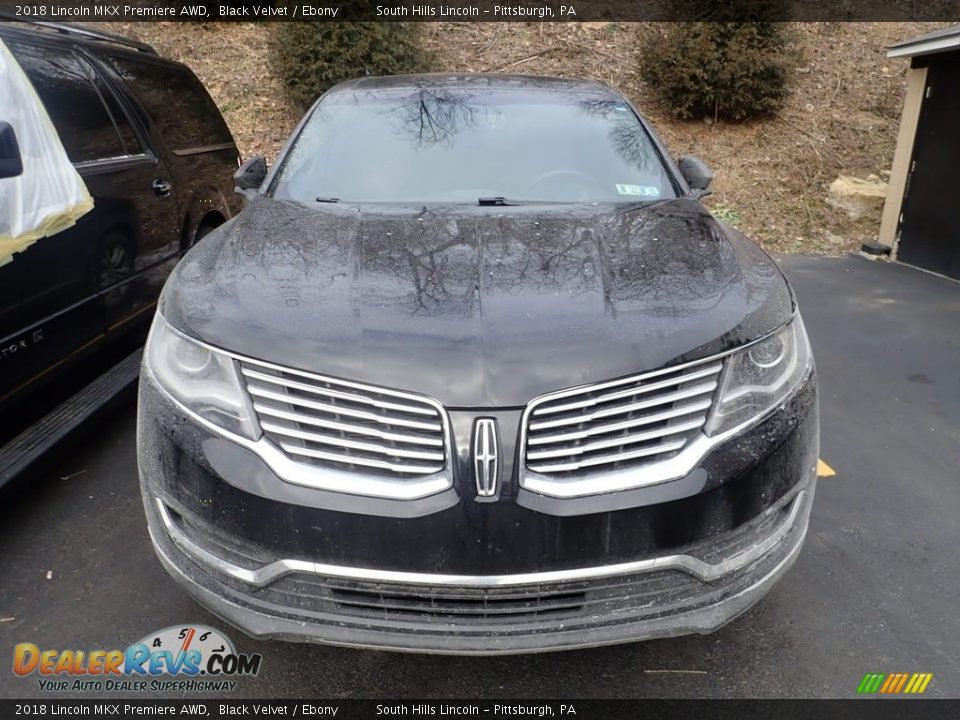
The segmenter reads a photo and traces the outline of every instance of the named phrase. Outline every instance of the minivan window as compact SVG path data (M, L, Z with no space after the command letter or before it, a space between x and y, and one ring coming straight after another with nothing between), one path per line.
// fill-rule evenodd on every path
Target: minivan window
M144 106L147 112L162 131L163 139L169 148L175 151L233 142L232 137L217 107L200 82L189 69L177 65L156 63L112 54L107 60L120 76L132 89L134 94Z
M112 119L90 79L88 70L79 58L70 51L12 42L8 44L43 103L48 114L56 129L69 159L76 164L123 156L127 153Z
M98 92L105 103L114 121L127 155L143 155L143 148L126 112L121 106L113 92L99 72L84 60L88 73Z

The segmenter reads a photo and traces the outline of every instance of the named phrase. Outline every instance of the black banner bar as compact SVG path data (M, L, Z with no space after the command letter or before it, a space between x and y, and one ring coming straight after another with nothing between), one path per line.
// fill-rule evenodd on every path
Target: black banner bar
M59 718L82 717L140 718L235 717L296 717L312 720L331 718L342 720L401 717L452 720L456 718L567 718L581 720L672 720L690 718L701 720L851 720L953 720L960 715L960 700L894 699L855 700L589 700L341 700L226 700L190 699L171 701L106 698L99 700L0 700L0 718L22 717Z
M217 2L176 0L0 0L3 18L45 22L99 21L103 22L162 21L204 22L214 21L269 22L295 21L300 22L380 21L387 22L486 21L505 22L690 21L941 21L960 22L960 0L561 0L340 0L221 0Z

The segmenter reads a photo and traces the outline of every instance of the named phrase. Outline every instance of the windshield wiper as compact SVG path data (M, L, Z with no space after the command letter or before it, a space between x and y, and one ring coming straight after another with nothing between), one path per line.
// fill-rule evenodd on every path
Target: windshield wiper
M315 197L315 202L322 203L338 203L340 198L322 196Z
M501 207L512 206L541 205L555 205L570 204L563 201L545 200L527 200L507 198L502 196L492 196L490 197L479 197L477 203L480 206L497 206Z
M477 202L479 206L509 206L522 204L518 202L510 200L502 196L495 196L493 197L480 197Z

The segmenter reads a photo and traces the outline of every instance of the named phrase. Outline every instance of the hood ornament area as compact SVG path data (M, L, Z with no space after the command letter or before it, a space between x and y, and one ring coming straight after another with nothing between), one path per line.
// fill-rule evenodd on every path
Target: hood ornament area
M480 418L475 421L472 453L477 493L479 497L487 498L496 496L498 492L498 473L499 455L496 420L491 418Z

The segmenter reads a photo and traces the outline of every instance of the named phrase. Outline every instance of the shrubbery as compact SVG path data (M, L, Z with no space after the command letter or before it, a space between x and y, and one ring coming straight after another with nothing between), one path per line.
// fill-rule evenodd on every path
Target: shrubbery
M274 27L271 36L271 55L277 74L284 82L292 99L305 108L327 89L341 81L365 75L383 75L422 72L429 69L431 58L421 45L420 27L412 23L337 22L320 22L316 23L280 23Z
M789 73L795 61L784 25L774 22L695 22L691 23L671 23L646 30L641 39L641 72L645 81L671 105L676 116L683 118L706 116L739 120L771 113L780 107L788 94Z

